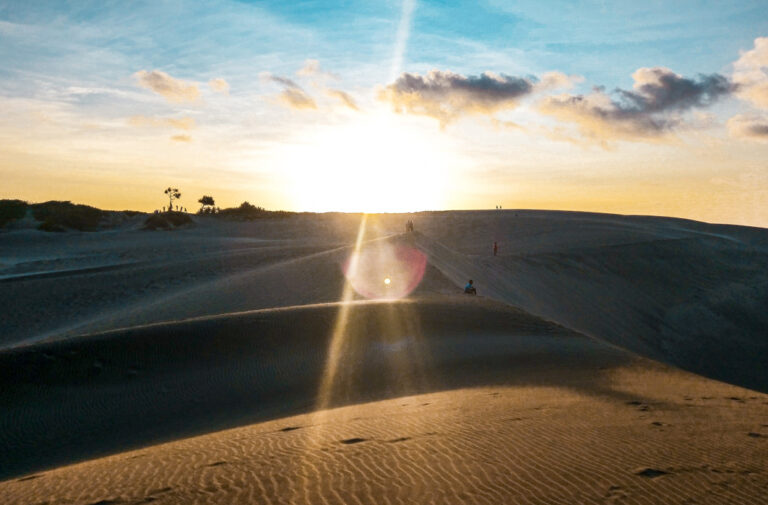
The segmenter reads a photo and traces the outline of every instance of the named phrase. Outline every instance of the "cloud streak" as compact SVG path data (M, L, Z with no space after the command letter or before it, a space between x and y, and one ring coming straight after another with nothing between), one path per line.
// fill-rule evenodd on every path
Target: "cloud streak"
M394 110L398 112L429 116L439 120L443 127L461 116L471 114L491 114L500 110L517 106L520 100L534 91L536 82L533 78L524 78L486 72L478 76L466 76L447 71L433 70L424 76L408 73L404 73L379 93L379 99L391 104Z
M162 71L156 70L149 72L145 70L141 70L133 74L139 86L150 90L162 96L167 100L174 103L193 102L199 100L200 92L197 84L177 79Z
M342 104L347 107L358 112L359 108L354 98L347 93L341 90L333 89L328 89L326 92L330 97L335 98Z
M151 117L139 115L136 115L129 118L128 121L131 126L140 127L169 127L184 130L190 130L195 128L196 124L194 118L188 117L177 118L155 117Z
M296 110L312 110L317 109L317 105L313 98L306 93L296 82L286 77L277 76L267 72L260 74L262 79L276 83L280 85L284 88L278 97L280 102L287 107Z
M603 88L595 88L592 93L573 95L567 94L545 98L539 105L539 111L563 121L577 124L584 136L601 140L623 139L632 140L659 138L684 124L683 113L692 109L705 107L734 92L737 87L721 74L700 75L695 79L686 78L666 68L639 68L633 75L634 83L632 90L616 89L611 97Z
M317 109L317 104L310 96L300 89L294 89L292 88L283 90L279 96L281 102L290 108L298 110L313 109L311 110Z

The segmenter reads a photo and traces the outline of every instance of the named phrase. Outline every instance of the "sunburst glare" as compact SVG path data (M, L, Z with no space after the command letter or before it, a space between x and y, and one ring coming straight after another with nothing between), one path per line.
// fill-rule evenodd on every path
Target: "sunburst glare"
M306 211L399 212L440 208L445 202L446 192L450 185L457 158L449 141L433 129L425 128L417 121L381 111L363 116L344 125L317 131L300 145L296 145L278 155L277 163L284 167L282 171L296 207Z

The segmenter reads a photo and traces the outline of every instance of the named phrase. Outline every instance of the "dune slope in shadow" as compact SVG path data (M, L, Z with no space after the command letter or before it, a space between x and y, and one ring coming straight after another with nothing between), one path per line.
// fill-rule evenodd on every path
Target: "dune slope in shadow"
M768 392L768 310L768 230L726 225L712 225L677 219L560 212L506 211L470 213L425 217L417 243L429 255L430 261L458 286L473 277L480 293L509 303L573 329L650 357L717 379ZM500 243L501 255L492 256L493 241Z
M460 297L436 298L395 302L357 302L351 306L339 349L341 356L326 398L318 398L340 305L329 304L250 312L127 329L22 347L0 353L0 404L0 476L4 477L170 439L314 409L319 404L330 406L465 386L515 382L547 383L546 374L561 367L578 367L586 385L567 385L600 390L599 380L592 375L595 368L616 366L631 356L505 305Z

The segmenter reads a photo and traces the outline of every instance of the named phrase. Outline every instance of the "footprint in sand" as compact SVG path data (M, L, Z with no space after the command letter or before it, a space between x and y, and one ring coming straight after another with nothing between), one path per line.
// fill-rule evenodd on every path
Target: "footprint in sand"
M627 498L628 494L621 486L616 485L612 485L608 490L605 496L606 500L610 503L616 502Z
M645 467L647 468L642 468L635 471L634 474L643 477L653 479L668 474L668 472L652 468Z
M36 475L31 475L17 479L17 482L27 481L39 478L43 476L43 474L34 474Z

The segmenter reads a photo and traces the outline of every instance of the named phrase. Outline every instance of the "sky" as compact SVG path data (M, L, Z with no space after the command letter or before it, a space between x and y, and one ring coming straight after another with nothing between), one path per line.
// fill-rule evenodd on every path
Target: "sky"
M160 210L168 186L180 188L182 205L196 210L200 196L212 195L221 208L246 202L272 209L358 212L506 208L554 209L673 216L715 222L768 227L768 2L758 1L447 1L443 0L262 2L258 1L6 1L0 2L0 197L32 201L69 200L108 209Z

